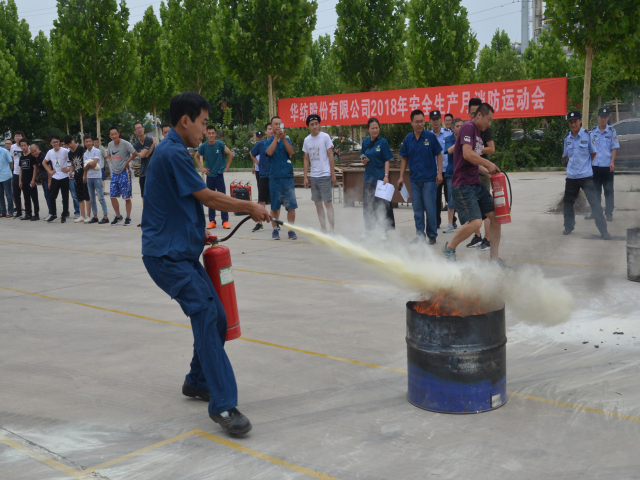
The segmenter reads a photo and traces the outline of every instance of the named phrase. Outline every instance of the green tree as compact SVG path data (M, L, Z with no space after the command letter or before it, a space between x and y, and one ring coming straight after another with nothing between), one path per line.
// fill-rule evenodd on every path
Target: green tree
M627 88L640 82L638 72L626 66L625 63L626 59L620 56L616 53L601 54L594 57L592 66L593 68L591 89L597 100L597 109L601 106L604 101L621 98L623 97Z
M522 64L518 58L516 51L511 49L511 43L506 32L497 30L492 39L491 46L485 45L480 52L475 77L476 82L495 82L519 80L524 77L524 69Z
M287 90L287 96L296 97L326 95L342 93L348 90L337 74L334 57L332 55L332 43L329 33L317 38L311 45L297 77L290 85Z
M14 110L13 114L0 116L0 131L11 131L17 129L23 130L28 138L32 138L40 134L46 126L48 122L46 114L42 108L43 98L42 94L44 75L39 60L45 53L49 45L41 31L35 42L32 37L27 22L23 19L19 19L15 0L0 0L0 30L6 42L6 49L15 61L15 73L21 82L22 88L19 99L19 108Z
M552 78L563 77L568 73L566 55L558 38L550 34L547 30L543 30L539 37L539 46L532 41L522 55L522 60L524 68L524 74L526 79Z
M77 114L77 101L74 97L64 76L53 63L51 58L47 64L51 66L47 71L44 84L45 100L44 104L53 117L63 119L66 129L66 134L69 134L69 120L75 118Z
M237 81L246 91L267 90L269 102L269 116L274 116L276 111L275 96L277 92L283 92L289 83L295 79L310 47L315 26L317 4L315 0L220 0L216 23L217 29L214 35L214 40L219 50L225 54L220 57L227 73L235 77Z
M142 20L134 26L134 32L140 57L139 74L136 79L134 93L131 97L131 104L136 111L143 112L152 112L153 114L156 136L159 140L157 111L167 108L171 98L171 94L162 63L162 47L160 38L161 26L153 11L153 7L149 6L145 12Z
M95 112L97 135L100 135L100 120L109 110L114 111L122 108L127 101L137 73L138 56L135 49L133 33L129 31L129 12L124 0L118 5L116 0L58 0L58 19L54 21L54 27L51 31L51 39L53 51L53 67L60 79L66 83L73 97L77 102L80 113L90 111Z
M405 24L404 2L400 0L339 0L336 6L338 16L337 25L334 36L335 40L334 54L338 71L345 83L359 91L376 90L393 78L404 51L403 41Z
M160 8L160 16L162 20L162 49L164 69L164 73L169 79L171 86L171 93L186 91L195 91L208 98L213 97L217 92L221 84L220 53L216 49L213 40L213 28L216 6L216 0L168 0L166 5L162 2Z
M634 53L627 61L636 64L640 63L637 52L637 48L640 43L640 3L636 0L621 0L614 2L602 2L598 0L582 0L577 6L575 0L548 0L546 4L546 16L552 19L551 25L552 33L561 38L563 42L585 59L585 64L583 94L583 121L587 128L589 112L592 63L594 55L607 53L617 49L628 49Z
M407 7L408 24L407 39L407 56L410 75L415 85L419 87L430 87L461 84L465 73L473 69L479 44L467 18L467 9L461 6L460 0L409 0Z
M16 111L18 106L18 99L22 89L22 82L15 72L17 68L17 63L15 59L9 52L6 47L6 41L0 33L0 84L2 84L2 96L0 96L0 117L4 117Z

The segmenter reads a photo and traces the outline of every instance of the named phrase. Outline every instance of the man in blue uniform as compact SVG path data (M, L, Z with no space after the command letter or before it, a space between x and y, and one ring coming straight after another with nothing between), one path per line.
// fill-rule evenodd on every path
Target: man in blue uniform
M269 176L269 159L266 154L265 142L272 137L272 128L271 123L267 123L265 126L266 137L263 139L258 136L259 140L250 151L251 157L255 165L260 168L255 172L259 175L258 192L258 203L263 206L270 203ZM254 232L261 230L263 227L262 223L256 223L256 226L251 230Z
M227 326L225 312L211 281L199 260L205 243L205 221L203 204L210 208L229 212L240 211L248 212L255 221L268 221L269 217L264 207L252 202L239 200L209 189L194 168L188 149L198 147L207 123L211 107L205 98L195 92L186 92L173 97L170 104L170 116L172 128L155 150L154 161L149 164L145 188L145 206L142 216L142 246L143 262L154 282L166 293L178 302L186 315L190 317L194 339L194 352L190 370L183 385L183 394L190 397L201 397L209 402L209 416L231 435L242 435L251 429L251 422L237 410L237 387L232 367L224 349Z
M606 221L601 207L598 202L593 180L592 162L596 155L596 146L588 132L582 128L581 111L569 111L568 117L570 132L565 136L563 157L568 157L567 172L564 199L564 235L569 235L575 227L575 221L574 204L582 188L589 203L597 226L602 236L606 240L612 239L607 230Z
M596 156L592 164L593 176L593 180L597 196L598 205L601 205L601 199L602 191L604 188L605 204L605 213L607 221L613 221L612 215L614 207L614 164L616 156L616 149L620 148L617 135L615 129L608 124L610 114L610 110L605 107L599 109L598 116L598 125L591 130L590 135L596 146ZM593 213L589 216L584 219L595 219Z
M442 126L442 121L441 112L438 110L434 110L429 113L431 130L438 140L443 150L443 163L442 167L443 181L438 185L437 192L437 202L436 206L437 224L437 228L440 228L441 224L441 211L447 211L447 207L443 208L443 200L442 202L443 190L445 200L448 199L448 191L447 184L444 180L445 173L447 169L449 158L445 148L445 139L453 134L451 130Z
M442 147L435 135L431 132L424 130L424 113L420 110L413 110L410 117L414 131L405 137L400 152L401 159L400 176L398 182L398 189L404 182L404 174L408 163L410 171L411 195L416 231L416 236L410 243L420 243L425 241L425 236L429 237L429 244L435 244L437 235L436 205L437 201L437 187L442 181L442 165L443 161L442 152ZM425 231L425 212L426 216L426 234Z

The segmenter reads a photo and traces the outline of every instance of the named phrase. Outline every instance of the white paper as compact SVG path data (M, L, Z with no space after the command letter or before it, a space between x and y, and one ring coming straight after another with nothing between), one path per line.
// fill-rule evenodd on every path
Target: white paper
M375 193L375 196L383 199L391 202L395 190L394 186L390 183L384 184L382 180L378 180Z
M403 184L400 190L400 194L406 203L408 200L410 195L408 190L405 184Z

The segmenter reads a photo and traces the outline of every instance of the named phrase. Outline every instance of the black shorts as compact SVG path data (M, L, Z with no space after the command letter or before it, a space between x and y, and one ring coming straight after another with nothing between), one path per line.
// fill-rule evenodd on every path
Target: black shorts
M265 202L265 204L270 204L270 198L269 177L262 177L259 179L258 192L258 202Z
M74 177L77 199L79 201L90 201L90 197L87 183L84 183L83 177L83 173L76 172Z
M139 182L141 194L142 199L144 196L144 189L146 176L141 176L143 177L139 177Z
M485 186L481 184L475 185L452 186L452 196L454 201L455 209L458 213L460 221L463 225L472 220L481 219L485 218L486 214L493 212L495 210L494 205L493 198Z

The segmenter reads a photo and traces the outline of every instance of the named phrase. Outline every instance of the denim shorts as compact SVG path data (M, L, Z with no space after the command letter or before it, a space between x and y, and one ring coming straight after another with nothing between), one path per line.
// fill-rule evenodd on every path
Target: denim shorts
M484 185L478 184L476 185L464 185L452 187L452 192L455 208L459 215L460 221L463 225L472 220L481 219L487 214L494 211L494 203L491 195Z
M297 209L298 207L295 192L294 178L269 178L269 186L271 201L271 209L277 211L281 209L283 196L284 198L284 204L285 210Z

